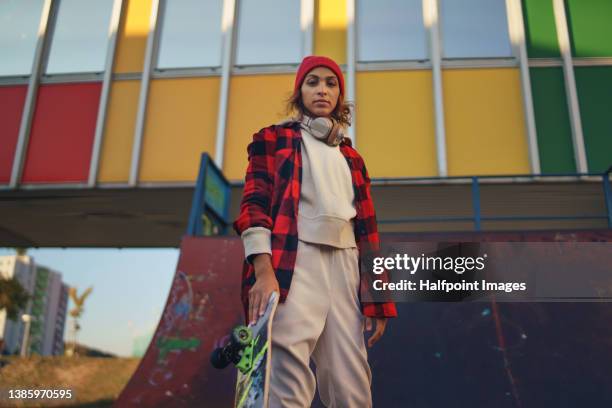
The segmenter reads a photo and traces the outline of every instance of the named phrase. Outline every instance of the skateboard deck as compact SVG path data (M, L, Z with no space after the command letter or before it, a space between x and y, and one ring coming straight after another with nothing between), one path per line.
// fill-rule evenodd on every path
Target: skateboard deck
M250 346L244 349L242 358L239 364L237 365L238 369L234 408L268 408L268 402L269 380L271 367L271 356L272 322L278 302L278 294L274 291L269 299L264 315L260 317L254 325L248 327L251 332L252 338L250 342Z

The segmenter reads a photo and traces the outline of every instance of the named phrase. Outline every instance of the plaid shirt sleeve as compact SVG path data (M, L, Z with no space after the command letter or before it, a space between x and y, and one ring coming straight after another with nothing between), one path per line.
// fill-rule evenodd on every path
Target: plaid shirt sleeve
M247 146L248 162L242 199L238 218L233 223L234 230L240 235L245 230L251 227L262 227L272 230L271 203L273 193L274 173L274 155L276 139L276 133L269 128L264 128L254 135L251 143Z
M364 162L362 160L362 172L365 182L365 188L366 202L370 202L371 210L366 211L372 216L373 222L369 223L371 231L369 231L367 240L371 249L376 250L380 250L380 243L376 219L371 192L371 181ZM397 317L397 312L395 303L391 301L383 302L369 302L361 301L362 314L367 317L380 318L390 318ZM386 274L382 274L380 279L387 280Z

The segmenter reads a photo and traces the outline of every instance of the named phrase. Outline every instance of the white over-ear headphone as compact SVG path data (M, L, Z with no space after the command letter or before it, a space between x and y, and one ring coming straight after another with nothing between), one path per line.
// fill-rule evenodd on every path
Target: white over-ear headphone
M331 118L325 117L319 117L313 118L306 115L302 115L301 126L316 138L326 143L331 146L336 146L340 144L344 137L344 133L342 127L338 122Z

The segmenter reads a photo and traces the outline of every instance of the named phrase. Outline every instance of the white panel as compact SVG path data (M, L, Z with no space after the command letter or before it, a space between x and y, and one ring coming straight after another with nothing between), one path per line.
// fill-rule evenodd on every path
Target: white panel
M167 0L163 20L160 42L159 56L157 66L162 69L170 68L217 67L221 65L221 28L223 0Z
M113 4L113 0L61 0L54 31L46 73L50 74L92 72L104 72L106 55L108 43L108 36Z
M300 0L239 0L239 14L236 65L255 65L293 63L299 63L302 58L302 45L303 41L300 20L300 14L301 4Z
M440 0L440 19L442 35L443 58L475 58L498 57L512 57L512 49L510 44L505 0Z
M426 33L423 20L422 0L358 0L357 5L357 27L358 61L386 61L409 60L422 60L428 58Z
M31 71L33 62L37 39L37 34L40 22L44 0L1 0L0 5L0 76L29 75Z

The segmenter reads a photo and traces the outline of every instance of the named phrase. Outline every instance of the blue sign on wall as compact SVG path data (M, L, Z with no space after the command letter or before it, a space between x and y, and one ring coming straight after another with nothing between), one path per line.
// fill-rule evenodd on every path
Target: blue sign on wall
M229 221L229 213L230 185L221 172L216 166L207 153L203 153L197 182L192 203L192 207L187 231L188 235L212 235L225 234Z

